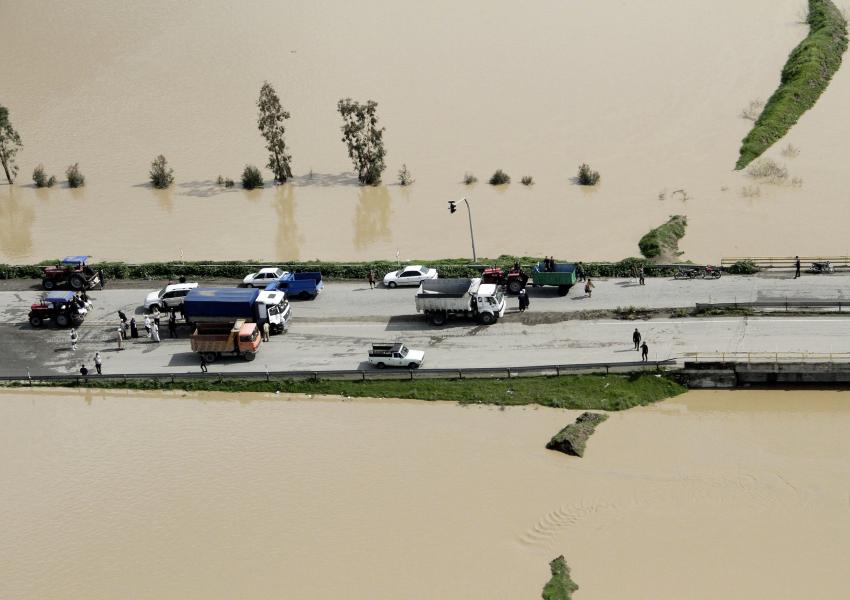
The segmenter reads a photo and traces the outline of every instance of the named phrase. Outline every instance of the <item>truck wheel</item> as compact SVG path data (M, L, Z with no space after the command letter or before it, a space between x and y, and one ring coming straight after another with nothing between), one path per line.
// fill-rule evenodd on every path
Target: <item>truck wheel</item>
M42 285L45 290L53 290L56 286L55 282L51 279L44 278L42 282Z
M495 323L497 317L492 313L486 312L479 315L479 320L481 324L488 325Z
M408 368L412 370L415 369L419 368L419 364L412 362L410 364L409 362Z
M441 312L432 312L429 316L429 320L432 325L437 326L441 326L445 324L447 320L446 314Z
M308 291L303 291L299 293L298 298L302 300L307 300L311 299L311 295Z
M38 328L43 327L44 323L43 319L39 316L35 315L33 315L29 317L29 321L32 327Z
M54 321L58 327L68 327L70 324L70 320L68 316L64 314L60 314L55 317Z
M558 295L563 297L567 295L571 287L572 286L566 285L562 285L558 287Z
M376 365L377 368L379 369L383 369L387 366L382 362L378 362Z
M391 289L393 289L397 287L397 283L393 281L391 281L387 283L387 287Z
M218 357L217 353L211 352L206 352L201 354L201 355L207 363L212 363L216 361Z
M244 360L248 362L253 361L256 357L256 353L254 352L248 352L244 354L243 355Z
M77 290L84 289L85 285L85 280L79 275L76 274L71 277L69 282L72 289Z
M510 281L508 285L508 290L510 293L515 295L519 293L525 286L519 279L515 279Z

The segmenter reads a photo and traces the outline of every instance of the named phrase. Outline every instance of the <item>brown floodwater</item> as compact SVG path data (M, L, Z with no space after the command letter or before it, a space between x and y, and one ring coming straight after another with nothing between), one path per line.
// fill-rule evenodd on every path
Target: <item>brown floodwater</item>
M639 236L674 213L688 214L691 224L682 246L686 258L715 261L722 255L848 254L844 232L846 160L850 143L850 120L843 117L850 98L850 75L842 68L814 110L805 115L787 138L802 151L795 159L771 151L803 185L759 184L732 170L740 141L751 123L738 116L751 99L770 96L788 53L807 31L798 21L799 0L699 1L548 0L520 7L505 0L458 3L441 0L413 5L382 0L359 3L256 0L240 6L220 0L200 4L157 1L131 4L91 0L77 3L0 2L5 89L2 98L24 140L17 186L0 185L0 262L25 262L83 252L101 259L323 259L352 260L470 256L465 209L451 216L446 202L467 196L472 203L478 255L520 254L609 259L636 254ZM291 184L254 191L221 188L213 182L219 174L237 179L245 163L265 164L265 151L256 127L256 98L263 79L272 82L292 116L287 130L296 175ZM355 183L340 133L336 101L348 97L377 100L388 152L385 186L363 189ZM28 176L39 162L62 180L65 167L76 161L87 178L84 189L35 190ZM146 180L150 161L163 152L176 171L175 186L165 191L152 190ZM602 173L597 189L583 189L570 181L583 161ZM514 182L494 189L485 182L497 167L507 170ZM395 173L406 163L417 181L407 189L395 184ZM468 188L460 183L466 170L482 181ZM533 187L519 184L522 175L534 176ZM800 219L801 205L813 216Z
M544 450L546 440L579 413L532 407L507 408L386 400L292 399L284 396L22 390L0 392L0 597L21 600L138 598L156 600L199 598L434 599L536 598L548 576L548 560L565 553L583 599L630 597L652 599L838 598L847 596L846 566L850 557L850 392L697 392L649 407L612 414L590 441L584 460Z

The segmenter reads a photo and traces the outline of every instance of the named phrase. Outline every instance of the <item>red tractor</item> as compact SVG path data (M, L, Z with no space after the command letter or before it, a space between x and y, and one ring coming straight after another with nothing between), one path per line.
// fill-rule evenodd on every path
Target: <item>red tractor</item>
M88 310L83 300L77 297L73 291L47 293L39 303L31 305L31 309L28 316L30 324L37 328L43 327L48 319L59 327L80 326L84 320Z
M42 272L42 284L44 289L48 291L67 286L76 291L92 289L97 286L104 287L102 271L96 271L86 264L90 256L80 255L78 256L68 256L62 259L60 265L43 267Z
M508 292L512 294L517 294L526 287L529 277L521 268L515 265L510 271L506 273L499 267L489 267L484 270L482 276L482 283L487 283L494 284L505 287Z

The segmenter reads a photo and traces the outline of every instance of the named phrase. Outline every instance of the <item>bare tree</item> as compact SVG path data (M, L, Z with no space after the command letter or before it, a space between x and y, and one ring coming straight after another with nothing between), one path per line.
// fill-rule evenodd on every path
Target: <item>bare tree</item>
M378 185L381 181L381 175L385 168L384 158L386 154L383 144L382 136L385 129L378 127L378 121L376 112L377 102L370 100L363 104L346 97L338 102L338 111L342 116L344 123L342 128L343 136L342 141L346 143L349 155L353 162L361 184Z
M7 108L0 106L0 164L2 164L8 183L12 184L18 172L18 167L15 161L15 157L18 151L23 148L21 138L17 131L13 128L9 119L9 113Z
M267 144L266 148L270 153L268 167L274 174L275 180L282 183L292 177L291 166L291 156L287 152L285 137L285 120L290 119L290 113L283 109L276 91L267 81L261 88L258 103L258 127Z

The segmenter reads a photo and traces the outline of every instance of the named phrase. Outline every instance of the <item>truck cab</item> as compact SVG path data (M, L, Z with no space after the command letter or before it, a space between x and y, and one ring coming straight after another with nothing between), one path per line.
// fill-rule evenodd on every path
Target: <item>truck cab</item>
M278 291L271 291L267 289L260 292L257 298L258 310L258 322L261 324L267 320L269 324L270 331L274 333L279 333L286 332L289 326L291 314L291 306L284 292Z

